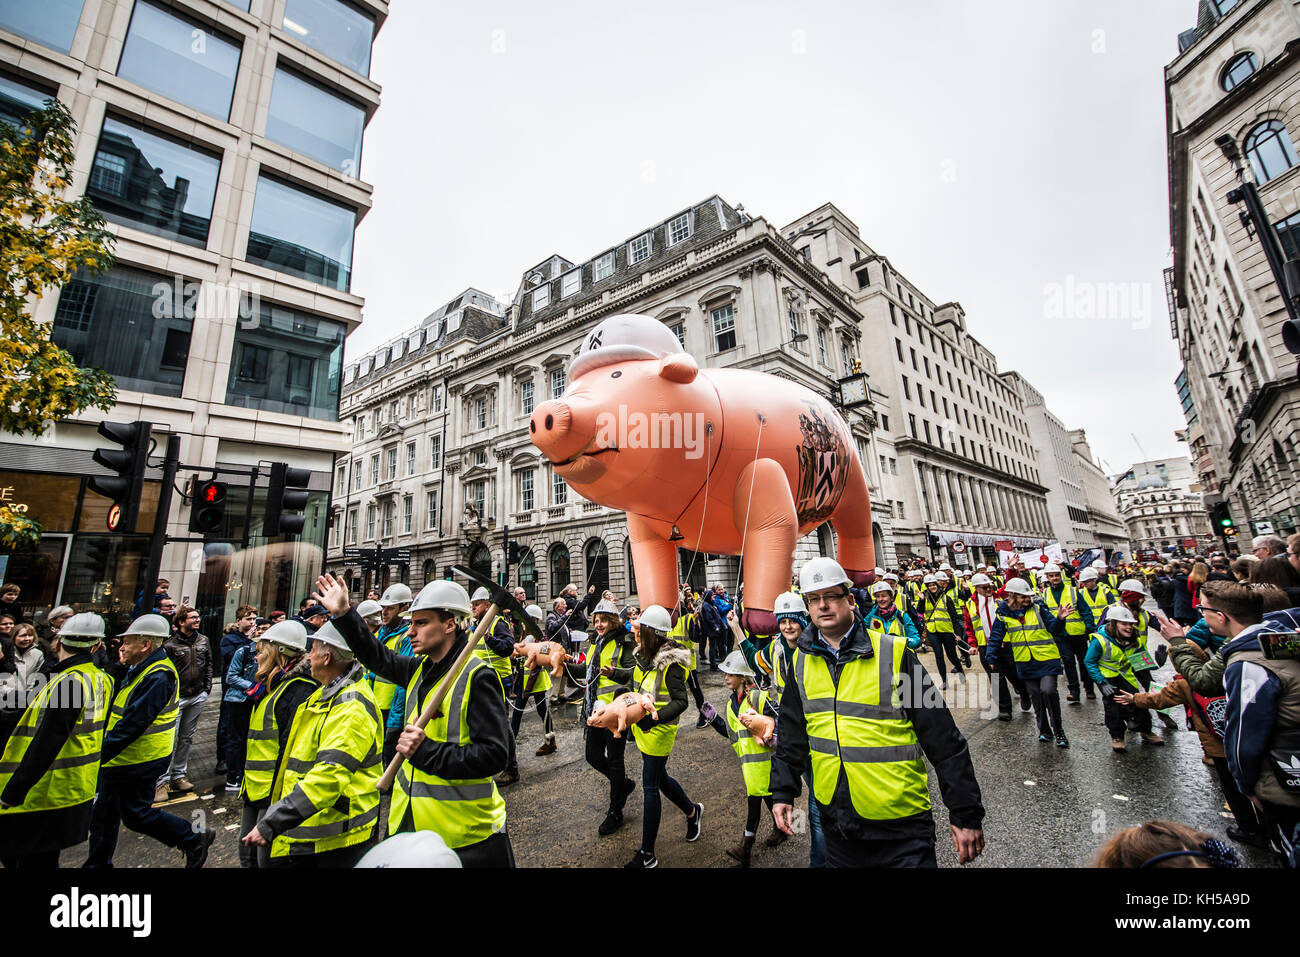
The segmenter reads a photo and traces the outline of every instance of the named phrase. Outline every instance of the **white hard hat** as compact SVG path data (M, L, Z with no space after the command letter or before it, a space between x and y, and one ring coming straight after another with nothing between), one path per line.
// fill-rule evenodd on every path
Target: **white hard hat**
M55 634L61 644L76 648L91 648L105 637L105 624L103 618L97 614L89 613L73 614Z
M1119 589L1121 592L1128 591L1139 593L1145 596L1149 594L1142 582L1136 579L1126 579L1120 582Z
M400 583L394 583L387 588L379 600L380 605L386 607L410 603L412 599L412 593L408 585Z
M971 583L974 586L991 586L994 584L991 578L985 574L980 573L973 576Z
M309 643L309 638L306 627L299 621L292 619L287 619L273 625L264 632L260 640L270 641L299 655L305 652Z
M939 566L939 571L951 571L952 567L949 563L945 562Z
M884 577L884 581L894 582L898 582L899 578L897 574L891 573L887 573Z
M671 617L666 609L658 605L651 605L642 610L638 620L640 625L666 634L672 628Z
M874 584L871 588L871 593L874 595L883 592L893 593L893 588L888 581L881 581Z
M544 616L540 607L535 604L531 604L525 607L525 612L531 617L537 621L540 622L544 620Z
M456 582L447 580L436 580L425 585L415 597L406 614L407 618L414 611L429 610L440 610L453 612L465 617L470 614L470 600L465 588ZM485 593L487 589L479 589Z
M592 611L593 616L597 614L607 614L613 616L618 617L619 613L613 602L607 599L601 599Z
M1106 563L1101 559L1096 559L1091 563L1091 567L1100 571L1106 569L1107 567Z
M318 640L327 645L345 652L349 656L353 655L351 649L347 642L331 621L326 623L309 636L314 640Z
M886 571L882 568L877 566L873 570L873 574L878 578L883 577Z
M928 585L928 584L937 583L937 579L935 575L931 574L925 574L923 580L923 584Z
M1096 568L1089 567L1082 570L1078 576L1078 580L1081 582L1100 579Z
M1029 583L1022 578L1017 577L1009 580L1004 587L1005 593L1025 596L1029 596L1034 593Z
M357 863L356 868L462 868L460 858L447 845L444 839L434 830L420 830L396 834L373 846Z
M1041 569L1043 573L1047 574L1052 573L1061 574L1061 568L1054 563L1049 562Z
M171 635L171 627L166 618L158 614L147 614L135 619L121 636L141 635L164 639Z
M828 557L817 557L805 562L800 571L800 589L802 593L817 592L841 584L848 585L852 583L838 562Z
M934 574L935 581L941 584L950 580L948 574L943 571L939 571Z
M364 619L379 615L382 609L381 603L374 600L364 600L357 608L358 615Z
M1107 621L1114 621L1136 623L1137 619L1130 609L1121 602L1107 607L1105 615Z
M725 674L737 675L749 677L753 677L753 672L746 660L743 653L739 650L733 650L721 663L718 668Z
M488 589L485 587L479 586L470 598L471 603L480 601L491 602L491 595Z
M784 592L777 597L774 603L774 613L778 617L782 614L807 614L807 608L802 596L794 592Z

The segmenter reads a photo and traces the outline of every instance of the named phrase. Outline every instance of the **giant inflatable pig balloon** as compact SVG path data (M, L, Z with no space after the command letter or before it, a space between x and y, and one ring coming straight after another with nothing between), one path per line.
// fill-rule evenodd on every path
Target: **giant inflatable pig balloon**
M571 367L569 387L560 398L537 405L530 420L530 437L563 479L586 499L626 512L640 607L656 604L672 609L679 601L677 546L704 552L742 555L746 628L760 635L775 632L774 601L791 583L793 553L798 539L829 520L838 535L837 559L858 586L870 584L875 564L866 478L847 425L825 397L781 377L742 369L701 369L664 324L648 316L626 314L606 318L589 333Z

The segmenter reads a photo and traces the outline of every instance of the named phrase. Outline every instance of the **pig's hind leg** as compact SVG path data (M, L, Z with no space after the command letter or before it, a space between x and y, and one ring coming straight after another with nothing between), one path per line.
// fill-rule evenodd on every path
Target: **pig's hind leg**
M759 459L741 471L735 486L733 514L736 526L743 534L744 552L742 556L745 604L743 627L755 634L772 634L777 630L773 610L776 597L789 588L793 555L796 543L798 520L789 481L782 467L773 459Z
M855 459L851 464L847 487L830 518L837 537L837 560L858 588L871 584L877 559L874 553L871 510L865 476L862 468Z

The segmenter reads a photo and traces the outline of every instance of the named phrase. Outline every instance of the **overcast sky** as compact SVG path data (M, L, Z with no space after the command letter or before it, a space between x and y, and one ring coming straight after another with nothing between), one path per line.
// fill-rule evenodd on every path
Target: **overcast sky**
M829 199L859 225L863 239L937 303L960 301L973 334L1038 388L1067 428L1084 427L1107 472L1122 471L1137 459L1187 455L1172 433L1186 426L1173 385L1180 366L1168 319L1160 271L1169 263L1163 66L1177 55L1177 33L1195 24L1196 0L1048 0L759 3L665 0L640 10L605 2L437 2L396 0L374 46L372 77L383 86L382 105L366 133L361 177L374 186L374 207L356 233L352 291L366 298L365 323L347 342L353 358L405 330L470 285L509 297L526 268L555 253L580 262L714 192L781 227Z

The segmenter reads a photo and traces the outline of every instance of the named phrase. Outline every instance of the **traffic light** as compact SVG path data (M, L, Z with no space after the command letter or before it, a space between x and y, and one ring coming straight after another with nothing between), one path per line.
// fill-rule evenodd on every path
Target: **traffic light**
M115 501L109 515L109 530L130 533L135 531L139 512L144 476L151 444L151 422L118 423L102 420L97 429L98 434L116 444L120 448L97 448L93 454L93 461L116 474L111 476L92 476L89 481L91 491Z
M309 469L291 467L282 461L271 464L270 483L262 533L268 538L286 534L300 534L305 524L305 516L302 512L308 503L309 493L306 489L312 475Z
M520 546L517 542L511 541L508 546L508 556L507 560L509 565L519 565L522 555Z
M189 530L207 535L212 535L224 531L226 527L226 511L228 496L228 484L214 480L198 481L196 476L193 491Z
M1211 507L1211 520L1215 534L1230 537L1237 535L1234 521L1229 513L1229 506L1227 502L1219 502Z
M939 536L931 534L930 537L930 548L936 550L942 548L942 542Z

